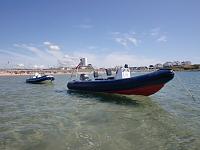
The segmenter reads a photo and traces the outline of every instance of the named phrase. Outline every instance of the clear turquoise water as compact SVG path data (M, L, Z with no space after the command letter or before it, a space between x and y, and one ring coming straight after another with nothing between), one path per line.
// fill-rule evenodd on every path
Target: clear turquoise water
M0 150L65 150L71 149L74 150L86 150L90 149L111 150L140 150L156 150L160 149L181 150L186 150L199 149L200 145L200 72L181 72L177 74L186 87L190 89L196 100L196 102L191 98L178 81L176 77L170 82L159 92L149 97L135 96L123 96L103 94L88 94L68 92L66 86L69 77L64 75L56 76L56 81L52 84L35 85L24 83L26 77L0 77Z

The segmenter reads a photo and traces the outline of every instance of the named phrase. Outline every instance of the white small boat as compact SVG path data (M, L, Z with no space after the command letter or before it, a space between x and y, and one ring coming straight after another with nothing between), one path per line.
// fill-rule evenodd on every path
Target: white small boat
M33 77L26 79L26 83L30 83L37 84L41 83L52 82L55 78L53 76L49 75L42 75L38 73L35 73L35 75Z

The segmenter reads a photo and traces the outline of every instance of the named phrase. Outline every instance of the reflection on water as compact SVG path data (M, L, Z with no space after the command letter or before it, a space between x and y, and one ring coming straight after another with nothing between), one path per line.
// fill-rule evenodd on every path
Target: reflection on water
M67 93L76 97L79 96L77 97L90 98L94 98L94 99L99 101L102 102L112 103L122 105L137 105L138 103L137 104L137 99L132 98L134 97L129 97L127 96L114 94L102 93L97 93L87 92L77 91L67 90ZM149 97L143 97L147 99ZM137 97L141 97L143 96L139 96Z
M177 84L176 80L172 81L161 91L151 97L137 96L124 96L108 94L92 93L84 93L67 91L66 86L67 80L67 76L56 76L55 83L48 85L33 85L24 83L25 77L7 78L0 78L0 133L0 149L17 150L56 150L63 150L70 149L74 150L95 149L111 150L134 149L168 149L172 150L183 149L197 149L200 145L200 138L199 134L200 128L199 109L199 105L189 101L189 97L181 89ZM184 74L183 77L191 75ZM200 82L198 79L196 81Z

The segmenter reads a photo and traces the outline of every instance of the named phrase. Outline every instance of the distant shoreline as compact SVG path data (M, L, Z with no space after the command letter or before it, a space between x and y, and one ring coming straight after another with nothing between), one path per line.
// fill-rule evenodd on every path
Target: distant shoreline
M25 74L27 73L20 74L6 73L0 73L0 77L4 77L11 76L9 77L22 76L32 76L35 74ZM62 75L66 74L67 75L71 73L54 73L50 75Z
M73 71L71 70L67 71L61 70L33 70L29 71L25 70L1 70L0 73L0 77L7 77L24 76L32 76L37 72L46 74L55 75L68 75L72 74ZM200 71L200 69L179 70L175 69L173 70L176 72L196 72ZM83 73L88 74L92 74L94 70L79 70L78 72L74 71L74 74L78 73L79 74ZM152 72L157 70L155 69L151 69L153 70L133 70L130 72ZM97 71L101 74L105 73L105 71L103 70L99 70ZM115 72L114 70L113 73Z
M12 77L19 76L32 76L37 72L42 74L55 75L70 75L73 74L71 73L76 74L76 72L76 71L71 70L65 71L67 70L27 70L29 71L25 70L0 70L0 77L4 77L8 76ZM88 74L92 74L93 72L93 70L79 70L77 73L79 74L83 73ZM99 73L103 73L103 71L99 71Z

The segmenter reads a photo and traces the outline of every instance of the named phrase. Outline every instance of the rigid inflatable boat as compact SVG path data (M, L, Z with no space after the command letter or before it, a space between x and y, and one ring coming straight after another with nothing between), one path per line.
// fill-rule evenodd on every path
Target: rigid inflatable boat
M35 84L44 83L50 82L54 80L54 77L50 75L42 75L38 73L36 73L33 77L26 79L26 83L31 83Z
M134 95L141 95L148 96L153 94L157 92L168 82L174 77L174 73L172 70L168 69L162 69L155 71L154 72L142 75L133 77L130 77L130 70L126 67L124 68L119 69L121 70L117 70L116 76L112 78L110 77L106 79L102 79L90 80L87 76L84 78L79 78L82 80L75 80L68 82L67 86L69 90L76 90L81 91L96 92L113 93L117 94Z

